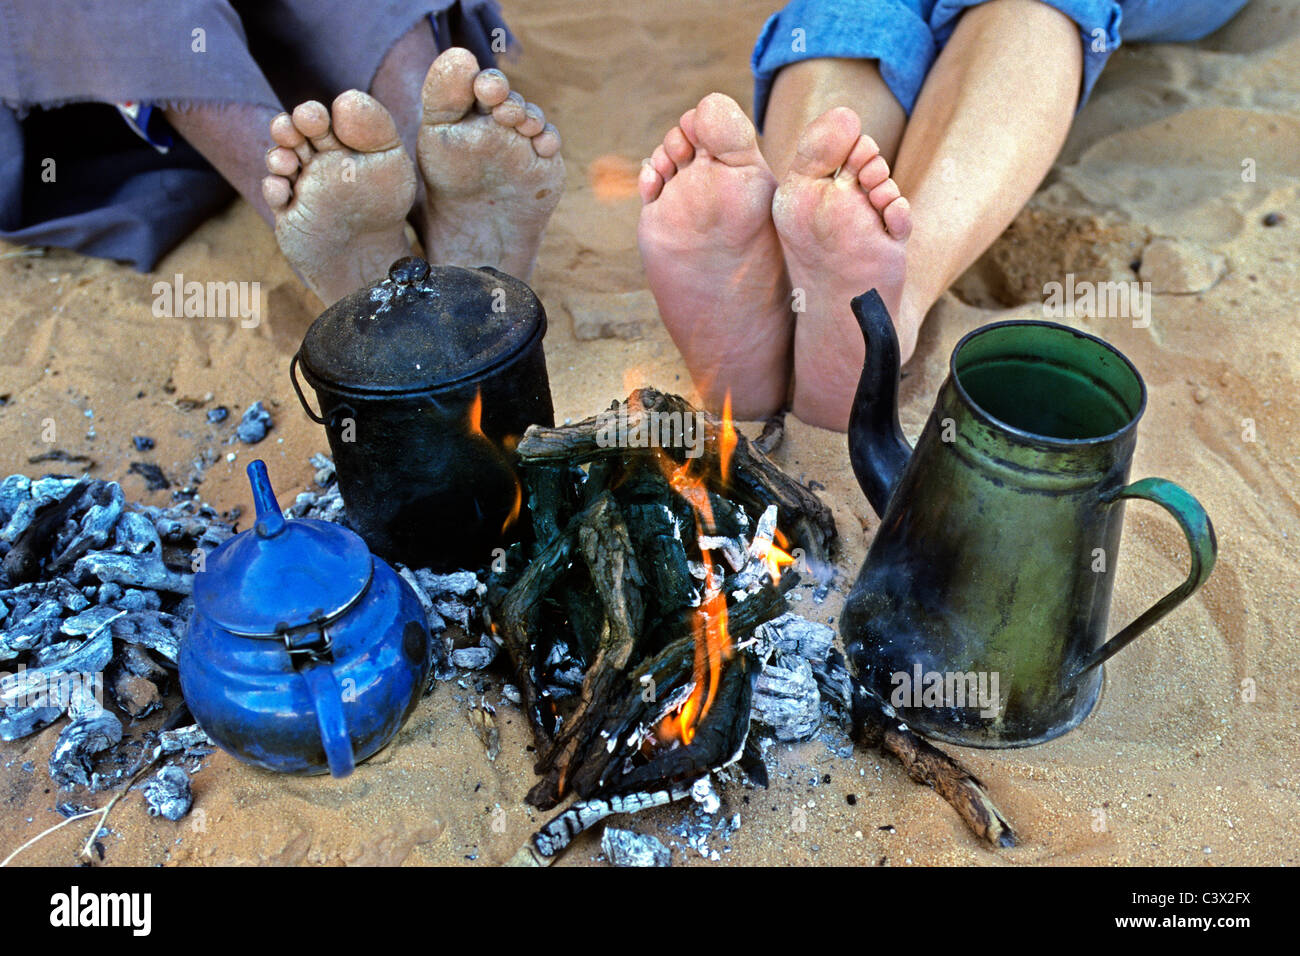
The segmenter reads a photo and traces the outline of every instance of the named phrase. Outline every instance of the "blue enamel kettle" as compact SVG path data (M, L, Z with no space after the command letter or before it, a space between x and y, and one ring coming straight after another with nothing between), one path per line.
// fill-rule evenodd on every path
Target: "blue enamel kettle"
M383 747L396 733L417 704L428 681L432 662L432 644L423 609L412 588L383 561L372 555L359 535L337 524L310 519L285 519L277 504L263 460L247 467L256 506L256 526L227 540L208 555L194 582L194 610L178 660L182 692L195 720L215 743L237 758L266 769L299 774L329 772L340 778Z

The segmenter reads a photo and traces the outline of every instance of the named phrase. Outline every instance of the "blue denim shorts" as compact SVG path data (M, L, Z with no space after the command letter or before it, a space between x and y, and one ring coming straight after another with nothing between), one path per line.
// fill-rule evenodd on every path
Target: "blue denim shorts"
M882 78L910 116L922 84L937 55L952 34L962 11L987 0L793 0L766 21L751 58L755 81L755 117L761 125L775 73L788 64L817 57L879 60ZM1077 23L1083 39L1083 82L1079 106L1083 106L1110 54L1124 42L1184 42L1200 39L1222 26L1244 6L1247 0L1042 0Z

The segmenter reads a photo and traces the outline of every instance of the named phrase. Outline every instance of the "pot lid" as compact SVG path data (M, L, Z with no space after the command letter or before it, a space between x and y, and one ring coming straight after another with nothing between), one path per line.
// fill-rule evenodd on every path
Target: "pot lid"
M285 520L272 491L264 462L256 459L247 467L256 506L256 525L221 544L207 557L204 570L194 576L195 613L203 614L218 627L242 635L274 637L285 630L334 617L351 607L365 591L372 575L373 559L363 540L354 532L330 522L307 519Z
M525 283L495 269L432 265L417 257L406 257L392 264L387 278L342 298L319 316L308 330L299 352L304 368L319 379L353 391L398 392L423 390L473 378L515 354L545 327L545 313L537 297Z

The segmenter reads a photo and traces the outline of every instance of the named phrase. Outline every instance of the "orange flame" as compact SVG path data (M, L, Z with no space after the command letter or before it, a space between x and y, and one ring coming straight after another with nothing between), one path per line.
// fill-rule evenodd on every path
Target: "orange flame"
M729 389L724 397L723 414L719 436L720 473L723 483L729 481L731 460L738 442L737 434L732 416L731 396Z
M693 622L694 653L692 690L686 700L660 722L656 734L663 742L680 741L687 746L691 743L700 723L708 714L718 689L723 661L732 657L733 645L729 634L726 598L714 572L711 552L705 549L702 554L706 569L705 598ZM697 537L715 524L705 481L690 475L690 460L678 467L660 451L658 458L672 487L687 500L695 513Z
M482 402L481 389L478 389L473 400L469 406L468 417L468 426L471 434L486 437L481 425L482 415Z
M467 426L470 435L482 438L500 455L513 453L518 444L519 436L506 436L500 449L482 429L482 420L483 404L481 390L479 388L469 406ZM512 467L510 470L514 484L512 504L501 527L502 535L519 519L522 507L522 487L517 473Z

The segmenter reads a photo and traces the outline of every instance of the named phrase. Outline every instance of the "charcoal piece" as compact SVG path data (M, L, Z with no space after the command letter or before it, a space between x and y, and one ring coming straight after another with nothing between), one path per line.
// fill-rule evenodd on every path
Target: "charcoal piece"
M106 630L95 637L82 643L78 649L52 666L31 668L0 677L0 706L13 706L23 701L31 705L42 704L42 695L48 698L52 695L58 698L50 703L67 707L60 688L66 686L68 675L91 675L101 673L111 660L113 647L111 634Z
M496 656L496 649L480 646L475 647L459 648L450 651L450 661L454 666L464 669L477 670L485 668L490 665Z
M323 454L317 453L309 457L309 463L316 469L314 477L315 483L322 488L332 485L336 479L336 466L331 458Z
M158 735L157 755L164 756L183 752L188 756L199 756L213 751L217 747L197 724L192 724L178 728L165 730Z
M57 572L71 565L84 554L90 550L103 548L108 542L115 525L122 514L125 500L121 487L117 482L94 481L87 485L84 494L91 503L81 518L77 532L51 561L51 569Z
M27 502L22 503L0 536L2 540L11 541L13 545L0 566L7 581L12 585L35 579L39 574L60 529L78 503L89 481L76 482L59 498L50 497L44 489L38 497L37 486L52 479L43 479L33 484L33 497ZM20 522L20 517L28 504L34 505L29 514ZM46 484L45 489L64 487L60 481L53 486ZM16 533L13 529L20 526L22 530Z
M780 446L784 439L785 429L786 411L782 410L766 420L759 436L753 443L754 447L765 456L769 456Z
M137 451L143 452L151 450L155 447L155 440L147 436L133 436L132 441L134 446Z
M762 642L767 642L776 650L788 655L793 654L815 663L826 660L834 640L835 630L827 625L810 621L795 613L788 612L759 626L754 635Z
M601 820L615 814L634 813L684 799L690 795L690 783L669 786L645 792L594 798L577 802L549 821L529 839L506 865L520 867L548 867L572 842L577 836Z
M831 650L823 664L814 664L813 670L822 700L847 716L852 699L852 681L843 656L838 650Z
M620 867L667 867L671 865L671 850L655 837L607 825L602 833L601 850L612 865Z
M415 569L414 573L420 585L431 598L463 597L476 593L479 583L477 576L471 571L457 571L445 574L438 574L426 569Z
M156 682L167 679L168 671L156 662L147 650L136 645L124 643L118 650L116 661L125 672Z
M77 561L72 572L72 578L80 583L95 580L104 583L112 582L122 586L189 595L193 589L193 574L173 571L164 565L160 555L138 555L121 554L105 551L92 551Z
M19 740L51 725L62 716L64 708L55 706L42 707L8 707L0 708L0 740L9 741Z
M91 766L95 755L117 744L122 739L122 727L118 718L106 710L82 716L68 724L60 735L49 758L49 772L52 779L63 789L70 789L76 785L91 786Z
M60 601L54 598L48 598L16 620L7 628L4 638L7 645L15 650L30 650L45 643L57 633L64 609Z
M170 487L171 483L162 470L157 464L143 461L135 461L128 464L128 473L140 475L144 480L148 490L153 491L166 489Z
M182 767L171 765L161 769L140 787L150 816L161 816L172 821L179 821L189 813L193 803L193 796L188 773Z
M272 417L260 400L253 403L244 413L236 430L236 435L241 442L251 445L261 442L266 436L272 425Z
M80 637L47 644L33 652L27 663L29 667L45 667L58 664L77 649L84 642Z
M115 528L114 539L115 546L130 555L160 554L162 549L160 533L154 521L143 513L128 510L122 514Z
M7 524L21 502L30 500L31 494L31 480L26 475L14 474L6 477L0 483L0 524Z
M185 621L178 616L159 611L129 612L123 617L113 621L110 628L113 637L151 650L175 664L179 653L179 643L186 626Z
M112 604L120 598L124 592L121 586L112 582L98 586L96 593L96 602L100 604Z
M208 410L206 414L206 419L209 424L219 424L225 421L229 415L229 409L225 406L220 405Z
M87 637L94 634L117 618L123 616L126 612L110 606L98 605L77 615L64 620L60 628L60 633L73 637Z
M666 613L693 605L697 599L691 580L681 524L672 511L661 503L625 503L624 509L629 531L641 555L646 559L643 563L649 576L659 612Z
M434 602L433 609L444 622L456 624L462 628L468 630L470 626L471 609L468 605L455 601L438 600Z
M161 597L158 592L135 589L128 589L114 602L114 606L127 611L136 611L157 610L161 608Z
M796 654L784 654L769 662L757 679L753 699L753 720L762 728L770 731L777 740L788 742L809 739L815 734L820 724L820 693L810 662Z

